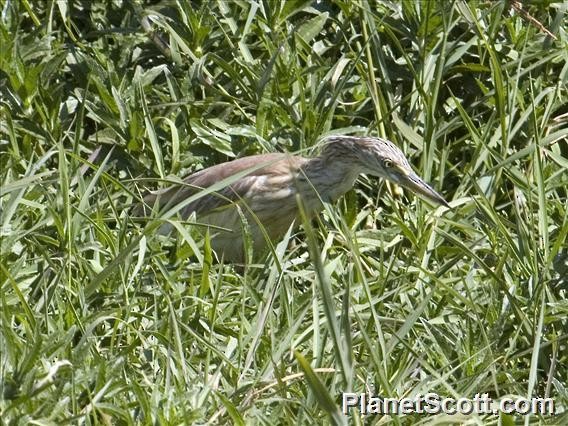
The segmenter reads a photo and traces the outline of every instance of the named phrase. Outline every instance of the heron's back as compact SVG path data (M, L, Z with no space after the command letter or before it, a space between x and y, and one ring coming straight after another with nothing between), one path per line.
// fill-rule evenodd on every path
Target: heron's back
M194 211L199 223L214 225L215 229L210 230L212 248L226 259L235 262L244 261L244 244L243 232L249 232L255 252L264 251L268 244L266 237L275 245L298 216L298 208L296 198L298 187L307 184L302 169L310 160L302 157L286 154L274 153L247 157L216 165L193 174L184 179L184 186L177 185L148 195L144 201L150 206L158 202L162 207L170 208L190 197L226 179L230 183L217 191L203 196L190 203L181 210L181 219L187 219ZM241 175L232 182L230 177ZM218 227L226 229L221 231Z

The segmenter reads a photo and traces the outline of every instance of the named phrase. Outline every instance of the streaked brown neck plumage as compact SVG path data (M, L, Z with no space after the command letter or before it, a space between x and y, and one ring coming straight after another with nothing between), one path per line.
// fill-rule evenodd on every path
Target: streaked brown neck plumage
M351 140L339 140L325 145L320 155L314 158L310 159L302 169L307 179L315 189L323 201L328 202L332 202L338 199L352 188L357 178L363 171L363 167L361 166Z

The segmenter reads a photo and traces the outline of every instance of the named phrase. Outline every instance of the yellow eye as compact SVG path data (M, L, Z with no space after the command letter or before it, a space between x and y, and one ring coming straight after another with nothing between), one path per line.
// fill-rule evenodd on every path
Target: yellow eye
M385 168L391 168L393 165L392 161L387 159L385 159L384 161L383 159L383 164Z

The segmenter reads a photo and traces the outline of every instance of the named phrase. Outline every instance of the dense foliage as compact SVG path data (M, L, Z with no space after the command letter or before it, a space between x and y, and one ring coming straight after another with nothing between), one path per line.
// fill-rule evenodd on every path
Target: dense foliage
M1 239L0 416L5 424L232 422L238 424L353 422L508 424L525 421L558 424L568 422L568 247L568 178L567 3L502 1L266 1L38 2L5 0L1 11L0 231ZM275 150L311 154L321 136L332 133L377 135L394 141L407 153L415 168L449 200L453 209L436 208L372 179L362 178L355 190L282 244L261 263L240 268L212 263L210 248L190 224L171 236L155 235L161 219L135 220L128 211L146 189L161 187L189 172L236 157ZM352 410L348 418L339 413L342 390L400 398L431 392L458 398L486 392L495 399L510 396L555 398L556 416L473 415L451 419L439 414L363 417Z

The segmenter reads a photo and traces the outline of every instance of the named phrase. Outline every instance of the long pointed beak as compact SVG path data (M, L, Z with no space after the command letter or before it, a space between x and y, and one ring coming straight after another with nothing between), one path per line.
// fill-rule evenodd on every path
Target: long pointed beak
M415 173L411 172L410 174L401 178L399 184L409 189L418 195L423 197L434 202L445 206L449 208L451 207L442 196L438 193L428 184L424 181Z

